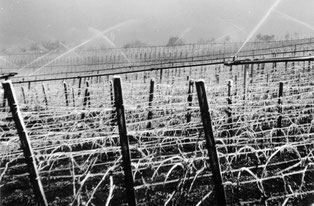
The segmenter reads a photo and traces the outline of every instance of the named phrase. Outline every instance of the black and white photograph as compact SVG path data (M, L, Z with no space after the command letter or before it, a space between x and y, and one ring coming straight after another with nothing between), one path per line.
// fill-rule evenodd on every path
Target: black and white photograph
M314 206L314 0L0 0L0 206Z

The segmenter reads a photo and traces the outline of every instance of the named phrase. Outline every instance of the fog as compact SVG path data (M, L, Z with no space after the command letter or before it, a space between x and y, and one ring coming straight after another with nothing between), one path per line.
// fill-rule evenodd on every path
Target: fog
M119 47L129 42L139 40L150 45L165 45L171 36L180 36L186 43L195 43L202 39L209 40L214 38L217 42L224 41L225 37L229 36L231 41L244 41L250 32L276 0L157 0L30 0L0 0L0 40L1 48L19 45L28 45L34 42L53 40L63 41L69 44L77 44L93 36L98 32L124 22L122 26L115 28L106 34L115 45ZM258 30L257 33L268 34L274 34L277 39L282 39L288 32L292 38L308 37L314 32L311 28L314 23L314 0L282 0L277 7Z

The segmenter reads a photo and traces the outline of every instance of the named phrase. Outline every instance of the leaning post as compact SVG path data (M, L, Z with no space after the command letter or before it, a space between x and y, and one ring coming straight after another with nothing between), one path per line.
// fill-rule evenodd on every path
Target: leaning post
M14 93L12 82L9 80L7 80L1 83L4 89L13 118L15 125L17 129L22 148L29 173L30 181L33 187L34 192L37 203L41 206L48 206L48 205L43 188L37 167L36 161L27 132L25 124L20 110L17 102L15 92Z
M195 82L198 98L200 109L201 116L205 135L206 145L208 152L210 165L213 176L214 187L215 195L215 203L218 205L222 205L222 206L226 205L226 198L221 175L220 168L217 151L216 149L211 120L206 94L204 82L203 80L200 80Z
M27 104L26 97L24 89L24 87L21 87L22 94L24 103L26 105Z
M69 102L68 91L67 84L64 80L63 84L64 88L65 99L65 103L67 107L69 106Z
M44 96L44 100L46 107L47 110L48 108L48 101L47 97L45 84L42 84L42 88Z
M121 84L121 80L119 76L116 76L113 78L114 92L115 103L117 118L118 127L119 131L122 157L123 163L123 168L125 176L124 181L125 179L126 194L127 192L128 202L129 206L135 206L136 204L133 175L132 174L131 159L127 134L127 130L126 125L124 109L123 98Z

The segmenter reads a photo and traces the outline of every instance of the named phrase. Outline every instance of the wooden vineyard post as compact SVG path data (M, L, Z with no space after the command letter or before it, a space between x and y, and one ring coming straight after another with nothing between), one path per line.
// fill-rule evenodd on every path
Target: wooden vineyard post
M238 77L239 76L235 75L235 81L234 79L235 87L235 95L237 95L238 89Z
M232 143L233 143L232 139L233 135L233 129L232 108L232 82L233 81L229 80L227 85L228 91L228 96L227 101L228 105L226 113L227 113L228 119L227 118L228 127L229 131L228 129L229 136L226 137L230 139L227 140L227 145L230 145L227 147L229 152L234 152L233 148L232 147Z
M36 102L39 102L39 98L38 93L36 88L33 88L35 95L36 98Z
M72 85L71 91L72 89L72 97L73 107L75 107L75 90L73 86Z
M122 152L123 167L125 176L125 183L129 206L135 206L136 202L134 186L131 164L131 160L129 148L129 144L127 135L127 131L125 117L123 100L121 84L121 79L117 76L113 78L114 92L115 103L117 118L118 127L119 131L121 148Z
M210 165L213 176L214 187L215 195L215 200L218 206L219 205L226 205L226 200L224 188L222 182L222 177L221 175L219 162L217 152L215 145L215 141L213 133L212 125L209 110L206 94L205 88L204 81L200 80L195 82L200 107L200 111L203 125L206 142L206 146L208 150L209 158Z
M285 72L287 72L288 64L288 62L285 62Z
M10 80L9 80L2 82L2 85L6 94L6 97L11 110L14 122L17 129L22 148L29 173L30 181L33 187L34 192L37 203L41 206L45 205L46 206L48 205L40 178L39 173L37 169L36 160L30 142L26 129L26 127L23 121L23 118L20 111L13 88L13 86Z
M81 118L82 119L86 118L85 117L85 113L84 111L89 103L90 97L89 87L89 83L90 82L86 81L86 86L83 102L83 112Z
M253 82L253 78L254 68L254 64L251 65L250 78L250 84L254 83Z
M88 88L88 92L87 99L88 106L90 109L91 105L91 98L90 91L89 86L90 88L90 84L87 80L86 84L86 88Z
M248 65L244 65L244 74L243 79L244 77L243 84L243 97L244 103L245 105L246 98L247 84L247 71Z
M46 92L45 84L42 84L42 87L44 96L44 100L46 107L47 110L48 108L48 102Z
M232 66L233 65L229 66L229 71L230 77L231 79L233 75L232 74L232 68L233 70Z
M115 108L114 110L115 106L114 97L113 85L113 81L111 79L110 82L110 97L112 110L111 115L110 127L111 126L113 127L115 123L115 117L114 119L115 115Z
M217 74L215 75L216 79L216 83L219 84L219 74Z
M151 79L150 84L149 95L148 110L148 116L147 121L148 119L147 128L151 128L152 124L150 120L151 120L153 115L152 108L152 104L154 96L154 86L155 80L153 79Z
M277 135L278 137L282 136L282 130L281 132L282 124L282 99L281 99L283 95L283 82L280 82L279 85L278 103L278 111L279 115L277 121L277 126L278 130L277 131Z
M162 72L163 74L163 69L160 69L160 85L162 82L162 74L163 76Z
M193 90L194 82L193 80L189 80L188 89L188 97L187 99L188 105L186 119L187 119L187 123L191 122L191 110L193 98Z
M233 124L232 117L232 107L231 109L232 103L232 84L231 80L229 80L227 85L228 89L228 99L227 97L228 106L227 113L228 119L227 123L228 122L230 129L229 127L230 131L229 129L230 137L232 137L233 136L232 131L232 122Z
M82 77L79 77L79 82L78 91L78 95L79 97L81 93L81 89Z
M69 102L68 91L67 84L64 80L63 85L64 87L65 101L67 108L69 106Z
M267 74L266 77L266 87L270 86L269 85L269 74Z
M23 98L24 104L27 104L26 97L24 89L24 87L21 87L22 94Z
M275 62L274 61L272 68L273 70L277 67L277 63ZM276 53L273 53L273 57L276 58Z

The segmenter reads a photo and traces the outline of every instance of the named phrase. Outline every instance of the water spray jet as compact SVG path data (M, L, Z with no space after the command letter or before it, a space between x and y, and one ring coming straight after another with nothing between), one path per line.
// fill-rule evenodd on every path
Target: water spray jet
M44 68L45 67L49 65L59 59L65 56L75 50L85 45L95 39L99 37L101 35L96 35L75 46L69 50L61 54L55 58L39 68L27 76L31 76L33 75ZM135 21L133 18L132 20L128 20L121 23L115 25L101 32L103 34L111 31L121 27L127 24Z
M266 21L271 14L272 12L278 5L281 1L282 0L277 0L268 10L264 16L259 22L253 29L249 34L248 36L242 45L236 53L235 56L238 55L238 54L243 48L247 43L253 36L258 30Z

